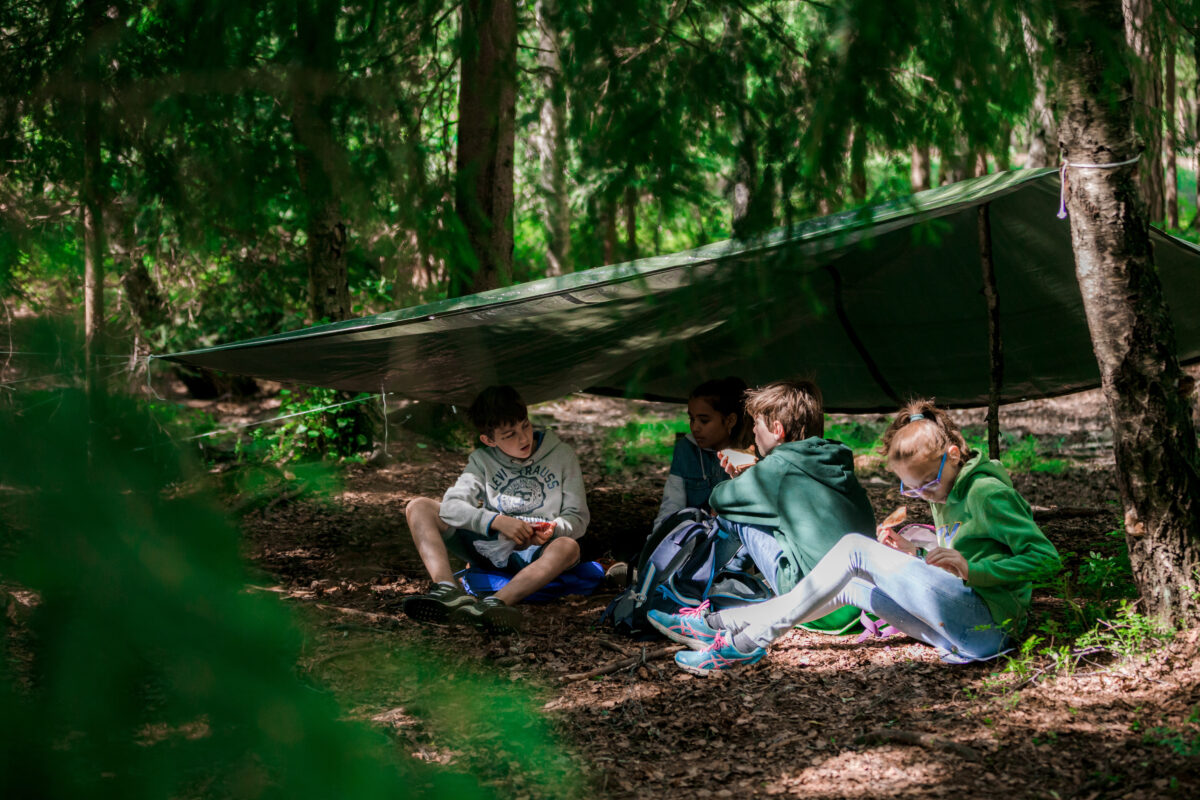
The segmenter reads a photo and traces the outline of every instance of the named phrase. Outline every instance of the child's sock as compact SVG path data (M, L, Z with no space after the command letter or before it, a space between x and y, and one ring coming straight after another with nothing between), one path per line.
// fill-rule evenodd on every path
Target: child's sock
M711 628L718 630L724 629L724 625L719 612L713 612L706 615L704 622Z
M737 632L732 635L731 643L740 653L749 654L759 649L759 646L743 632Z

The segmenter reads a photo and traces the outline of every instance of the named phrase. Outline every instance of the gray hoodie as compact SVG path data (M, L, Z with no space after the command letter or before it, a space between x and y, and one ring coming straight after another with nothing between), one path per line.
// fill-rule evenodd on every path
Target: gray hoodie
M455 484L444 493L439 516L447 525L494 537L490 525L500 513L527 521L552 521L557 523L554 535L579 539L583 534L590 519L580 467L573 450L552 431L536 433L538 438L534 451L528 459L520 460L509 457L497 447L481 447L472 453L465 469Z

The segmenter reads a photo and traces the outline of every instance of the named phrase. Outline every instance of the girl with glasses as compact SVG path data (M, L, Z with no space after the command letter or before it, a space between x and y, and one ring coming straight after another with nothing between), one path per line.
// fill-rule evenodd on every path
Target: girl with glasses
M900 478L902 494L928 501L938 533L938 545L926 552L892 527L878 527L875 539L859 534L847 534L793 590L769 601L709 614L688 608L676 616L650 611L650 623L670 638L692 648L675 655L678 666L698 675L760 660L770 644L800 623L815 619L848 604L871 612L910 636L935 647L945 662L960 663L991 658L1005 651L1023 627L1030 603L1033 581L1053 575L1061 566L1057 551L1033 521L1029 505L1017 492L1001 464L969 450L957 426L928 400L915 400L901 410L884 435L881 451L887 456L889 469Z

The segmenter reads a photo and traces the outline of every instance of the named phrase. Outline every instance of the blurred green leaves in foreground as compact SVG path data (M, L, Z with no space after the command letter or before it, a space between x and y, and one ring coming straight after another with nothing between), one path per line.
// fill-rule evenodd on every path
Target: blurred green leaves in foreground
M329 691L306 680L295 667L303 636L277 598L245 591L247 574L236 533L212 503L196 497L171 499L164 490L180 458L131 401L109 398L103 415L90 419L85 395L70 389L9 395L0 411L0 719L5 744L0 750L0 798L304 798L487 797L513 773L523 773L524 792L541 797L575 795L580 789L577 775L528 696L479 673L449 677L430 653L393 645L387 658L411 689L434 734L470 748L454 728L468 722L490 741L505 740L505 763L492 769L474 753L468 761L481 775L471 776L417 761L399 741L365 724L348 721Z

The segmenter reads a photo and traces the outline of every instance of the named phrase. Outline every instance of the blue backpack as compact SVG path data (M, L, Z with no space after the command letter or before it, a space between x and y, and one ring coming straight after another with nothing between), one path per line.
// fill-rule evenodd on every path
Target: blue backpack
M766 600L772 596L770 589L758 574L741 541L736 535L721 529L714 518L696 509L684 509L665 521L646 542L638 561L630 587L613 601L604 612L603 620L611 622L618 632L636 636L657 635L645 617L653 609L674 614L684 607L697 607L707 600L713 610Z

